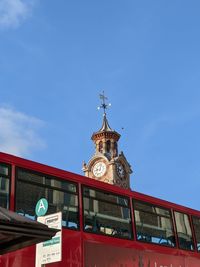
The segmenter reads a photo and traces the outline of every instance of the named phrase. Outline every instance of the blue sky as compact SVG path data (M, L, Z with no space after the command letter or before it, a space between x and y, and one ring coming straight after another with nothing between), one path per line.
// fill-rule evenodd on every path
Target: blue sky
M139 1L131 0L72 1L66 0L53 1L45 0L0 0L0 150L81 174L82 160L88 161L95 151L90 136L101 127L103 113L96 109L100 102L98 95L104 90L113 106L108 112L108 119L112 128L121 133L120 148L125 154L133 169L131 184L134 190L199 209L200 165L200 23L200 0L187 1L181 0L143 0Z

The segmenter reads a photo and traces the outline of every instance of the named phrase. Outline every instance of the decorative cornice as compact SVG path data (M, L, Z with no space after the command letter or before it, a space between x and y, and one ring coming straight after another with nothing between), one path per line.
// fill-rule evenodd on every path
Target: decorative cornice
M107 132L108 131L102 131L104 132L99 132L93 133L92 137L90 138L94 141L101 140L105 138L108 139L115 139L113 140L118 141L121 135L115 131L111 131Z

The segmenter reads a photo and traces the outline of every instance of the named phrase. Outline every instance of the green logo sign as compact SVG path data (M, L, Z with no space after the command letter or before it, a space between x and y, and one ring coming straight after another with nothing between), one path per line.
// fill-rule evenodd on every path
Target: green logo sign
M48 209L48 201L44 198L43 198L39 200L36 205L35 212L37 216L41 216L45 215Z
M43 247L50 246L57 244L60 244L60 237L58 236L59 237L54 237L50 240L43 242Z

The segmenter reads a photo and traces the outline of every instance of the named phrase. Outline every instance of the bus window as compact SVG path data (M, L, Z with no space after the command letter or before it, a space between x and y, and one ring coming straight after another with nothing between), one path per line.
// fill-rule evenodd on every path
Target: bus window
M78 198L77 185L61 179L30 171L18 168L17 171L17 178L16 182L17 186L16 197L16 212L23 215L36 220L35 207L38 200L42 198L46 198L48 202L48 210L47 214L50 214L61 211L62 213L62 225L67 228L76 229L79 227L78 218Z
M190 225L189 218L187 214L185 214L178 212L174 212L175 216L176 225L177 231L178 236L179 246L181 249L192 250L194 250L194 245L193 241L191 228Z
M126 238L132 238L132 232L130 212L129 199L124 197L115 195L107 192L100 191L86 187L83 187L83 193L84 215L84 230L90 232L98 233L117 237Z
M2 163L0 163L0 206L4 208L9 208L9 201L10 177L10 170L9 166Z
M196 240L197 244L197 248L199 252L200 250L200 218L198 217L192 216L192 218L194 229Z
M175 245L175 238L173 229L173 225L171 217L171 213L170 210L165 209L148 203L146 203L139 201L133 200L135 220L136 227L137 239L139 241L149 242L158 244L166 246L174 247Z

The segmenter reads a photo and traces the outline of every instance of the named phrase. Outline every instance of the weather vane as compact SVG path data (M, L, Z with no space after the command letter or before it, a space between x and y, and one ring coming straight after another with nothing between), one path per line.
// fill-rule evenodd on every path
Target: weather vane
M110 108L111 104L112 103L106 104L106 100L108 100L108 99L104 94L104 90L103 93L99 95L99 96L102 101L101 105L98 107L98 109L99 111L102 107L104 111L104 115L106 115L106 108L107 110L109 106Z

